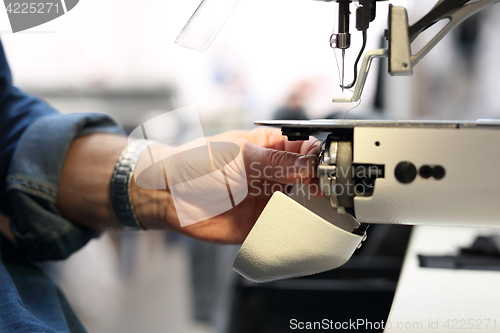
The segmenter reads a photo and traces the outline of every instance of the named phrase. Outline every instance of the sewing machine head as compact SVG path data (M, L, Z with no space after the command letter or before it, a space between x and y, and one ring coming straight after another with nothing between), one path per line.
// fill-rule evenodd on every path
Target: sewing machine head
M388 73L393 76L405 76L412 75L414 66L445 36L454 28L466 19L500 0L439 0L430 11L413 25L409 25L407 10L403 7L389 5L388 24L385 33L389 48L372 50L364 53L370 24L375 19L377 12L377 2L387 0L318 0L326 2L335 2L338 7L337 30L330 37L329 43L331 47L342 51L341 79L340 86L344 89L353 89L352 98L334 98L332 102L358 102L361 96L372 61L376 58L388 58ZM176 43L183 46L202 51L207 50L215 39L224 24L241 0L203 0L198 8L176 39ZM412 54L411 44L421 33L441 20L448 20L447 24L416 54ZM350 26L351 16L355 16L355 27L361 33L363 41L360 51L353 53L345 53L351 47L351 37ZM354 66L354 74L353 81L346 85L344 81L345 73L345 55L357 54ZM363 56L363 61L358 71L358 64ZM353 2L356 7L356 11L351 11Z
M369 51L365 53L363 61L358 73L358 63L361 58L365 48L369 24L376 16L376 0L360 0L356 10L356 29L362 33L363 43L354 65L354 79L352 83L344 86L344 64L345 50L350 47L349 17L351 13L349 9L350 0L334 0L339 4L338 19L339 24L338 32L331 37L331 46L342 50L342 62L341 85L343 89L355 88L351 98L334 98L332 102L355 102L360 99L372 61L376 58L388 58L388 73L392 76L408 76L413 74L413 68L448 33L466 19L500 0L483 0L479 1L461 0L439 0L431 11L413 25L409 25L407 10L403 7L389 5L388 24L385 34L388 44L388 48ZM438 22L446 19L450 21L417 53L412 55L411 43L424 31Z

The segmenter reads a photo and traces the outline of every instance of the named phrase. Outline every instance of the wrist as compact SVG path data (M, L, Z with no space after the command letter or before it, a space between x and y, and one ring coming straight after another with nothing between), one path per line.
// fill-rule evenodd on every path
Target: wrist
M175 210L171 194L168 188L166 189L158 190L141 188L135 181L134 177L132 177L130 188L130 194L135 214L140 223L145 229L162 230L168 229L169 221L175 220Z
M172 147L155 142L149 146L150 150L143 153L138 160L130 184L130 195L135 215L142 226L146 229L164 230L168 228L178 230L179 223L171 193L166 178L166 172L163 168L162 158L172 155ZM156 163L151 166L151 156Z
M127 143L127 138L112 134L103 134L99 133L80 137L74 140L67 154L62 171L56 206L62 216L75 223L99 230L106 228L117 228L119 224L113 211L109 189L109 182L115 164L123 148Z
M129 143L121 152L114 167L110 182L110 190L112 207L115 214L120 225L126 228L134 230L144 230L145 228L139 221L136 216L130 191L135 169L141 156L151 143L151 141L137 140Z

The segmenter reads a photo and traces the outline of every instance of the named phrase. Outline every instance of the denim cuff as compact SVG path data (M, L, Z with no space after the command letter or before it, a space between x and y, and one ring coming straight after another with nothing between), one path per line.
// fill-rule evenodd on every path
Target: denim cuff
M12 207L11 224L14 234L21 249L32 259L37 261L65 259L85 245L91 239L98 236L98 232L72 223L61 216L55 207L62 169L68 149L76 137L94 133L111 133L125 135L123 129L109 116L97 114L75 114L63 115L57 114L41 118L28 127L20 139L12 160L7 181L7 188L9 200Z

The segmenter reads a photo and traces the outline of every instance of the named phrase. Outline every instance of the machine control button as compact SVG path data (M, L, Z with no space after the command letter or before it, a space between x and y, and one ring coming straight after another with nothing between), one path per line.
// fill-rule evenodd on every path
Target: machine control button
M445 174L445 169L441 166L434 166L432 170L432 175L436 180L440 180L444 178Z
M419 172L420 176L425 179L427 179L431 177L433 173L433 169L429 166L427 165L423 165L425 166L420 167Z
M396 166L395 171L395 175L397 180L402 183L407 184L412 182L416 178L417 174L417 169L413 163L405 161L401 162Z

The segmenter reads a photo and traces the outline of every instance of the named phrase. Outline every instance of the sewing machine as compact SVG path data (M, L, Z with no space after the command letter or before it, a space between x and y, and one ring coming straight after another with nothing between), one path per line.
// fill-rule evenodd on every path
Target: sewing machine
M335 268L345 263L366 237L366 229L370 223L425 225L492 227L499 225L500 211L500 171L500 120L479 120L475 122L445 121L393 121L339 120L279 121L257 121L255 125L279 127L290 141L305 140L320 133L328 133L326 140L322 143L318 163L320 187L327 199L317 199L327 201L330 208L337 217L347 214L355 222L348 227L335 225L335 221L308 225L290 223L291 216L280 220L270 210L287 210L301 201L288 202L283 198L273 198L242 247L235 263L235 270L252 281L263 282L311 274ZM355 14L356 28L363 35L363 44L355 60L353 82L345 84L344 79L346 50L350 47L351 0L334 0L338 6L338 30L330 38L331 46L342 50L342 72L340 85L344 89L353 89L352 98L333 98L336 103L359 101L373 58L388 58L388 73L393 76L411 76L416 65L449 32L466 19L500 0L439 0L429 13L413 25L409 25L407 11L404 7L389 6L388 24L385 34L389 48L365 52L359 72L358 63L363 55L370 23L376 16L376 0L359 0ZM418 53L412 54L410 44L425 30L439 21L450 20ZM330 233L336 244L347 242L341 247L336 247L322 236ZM183 31L184 37L177 41L182 43L189 31L189 25ZM263 238L272 244L263 248ZM285 240L277 235L288 234ZM309 219L305 210L303 219ZM295 249L286 247L291 243Z

